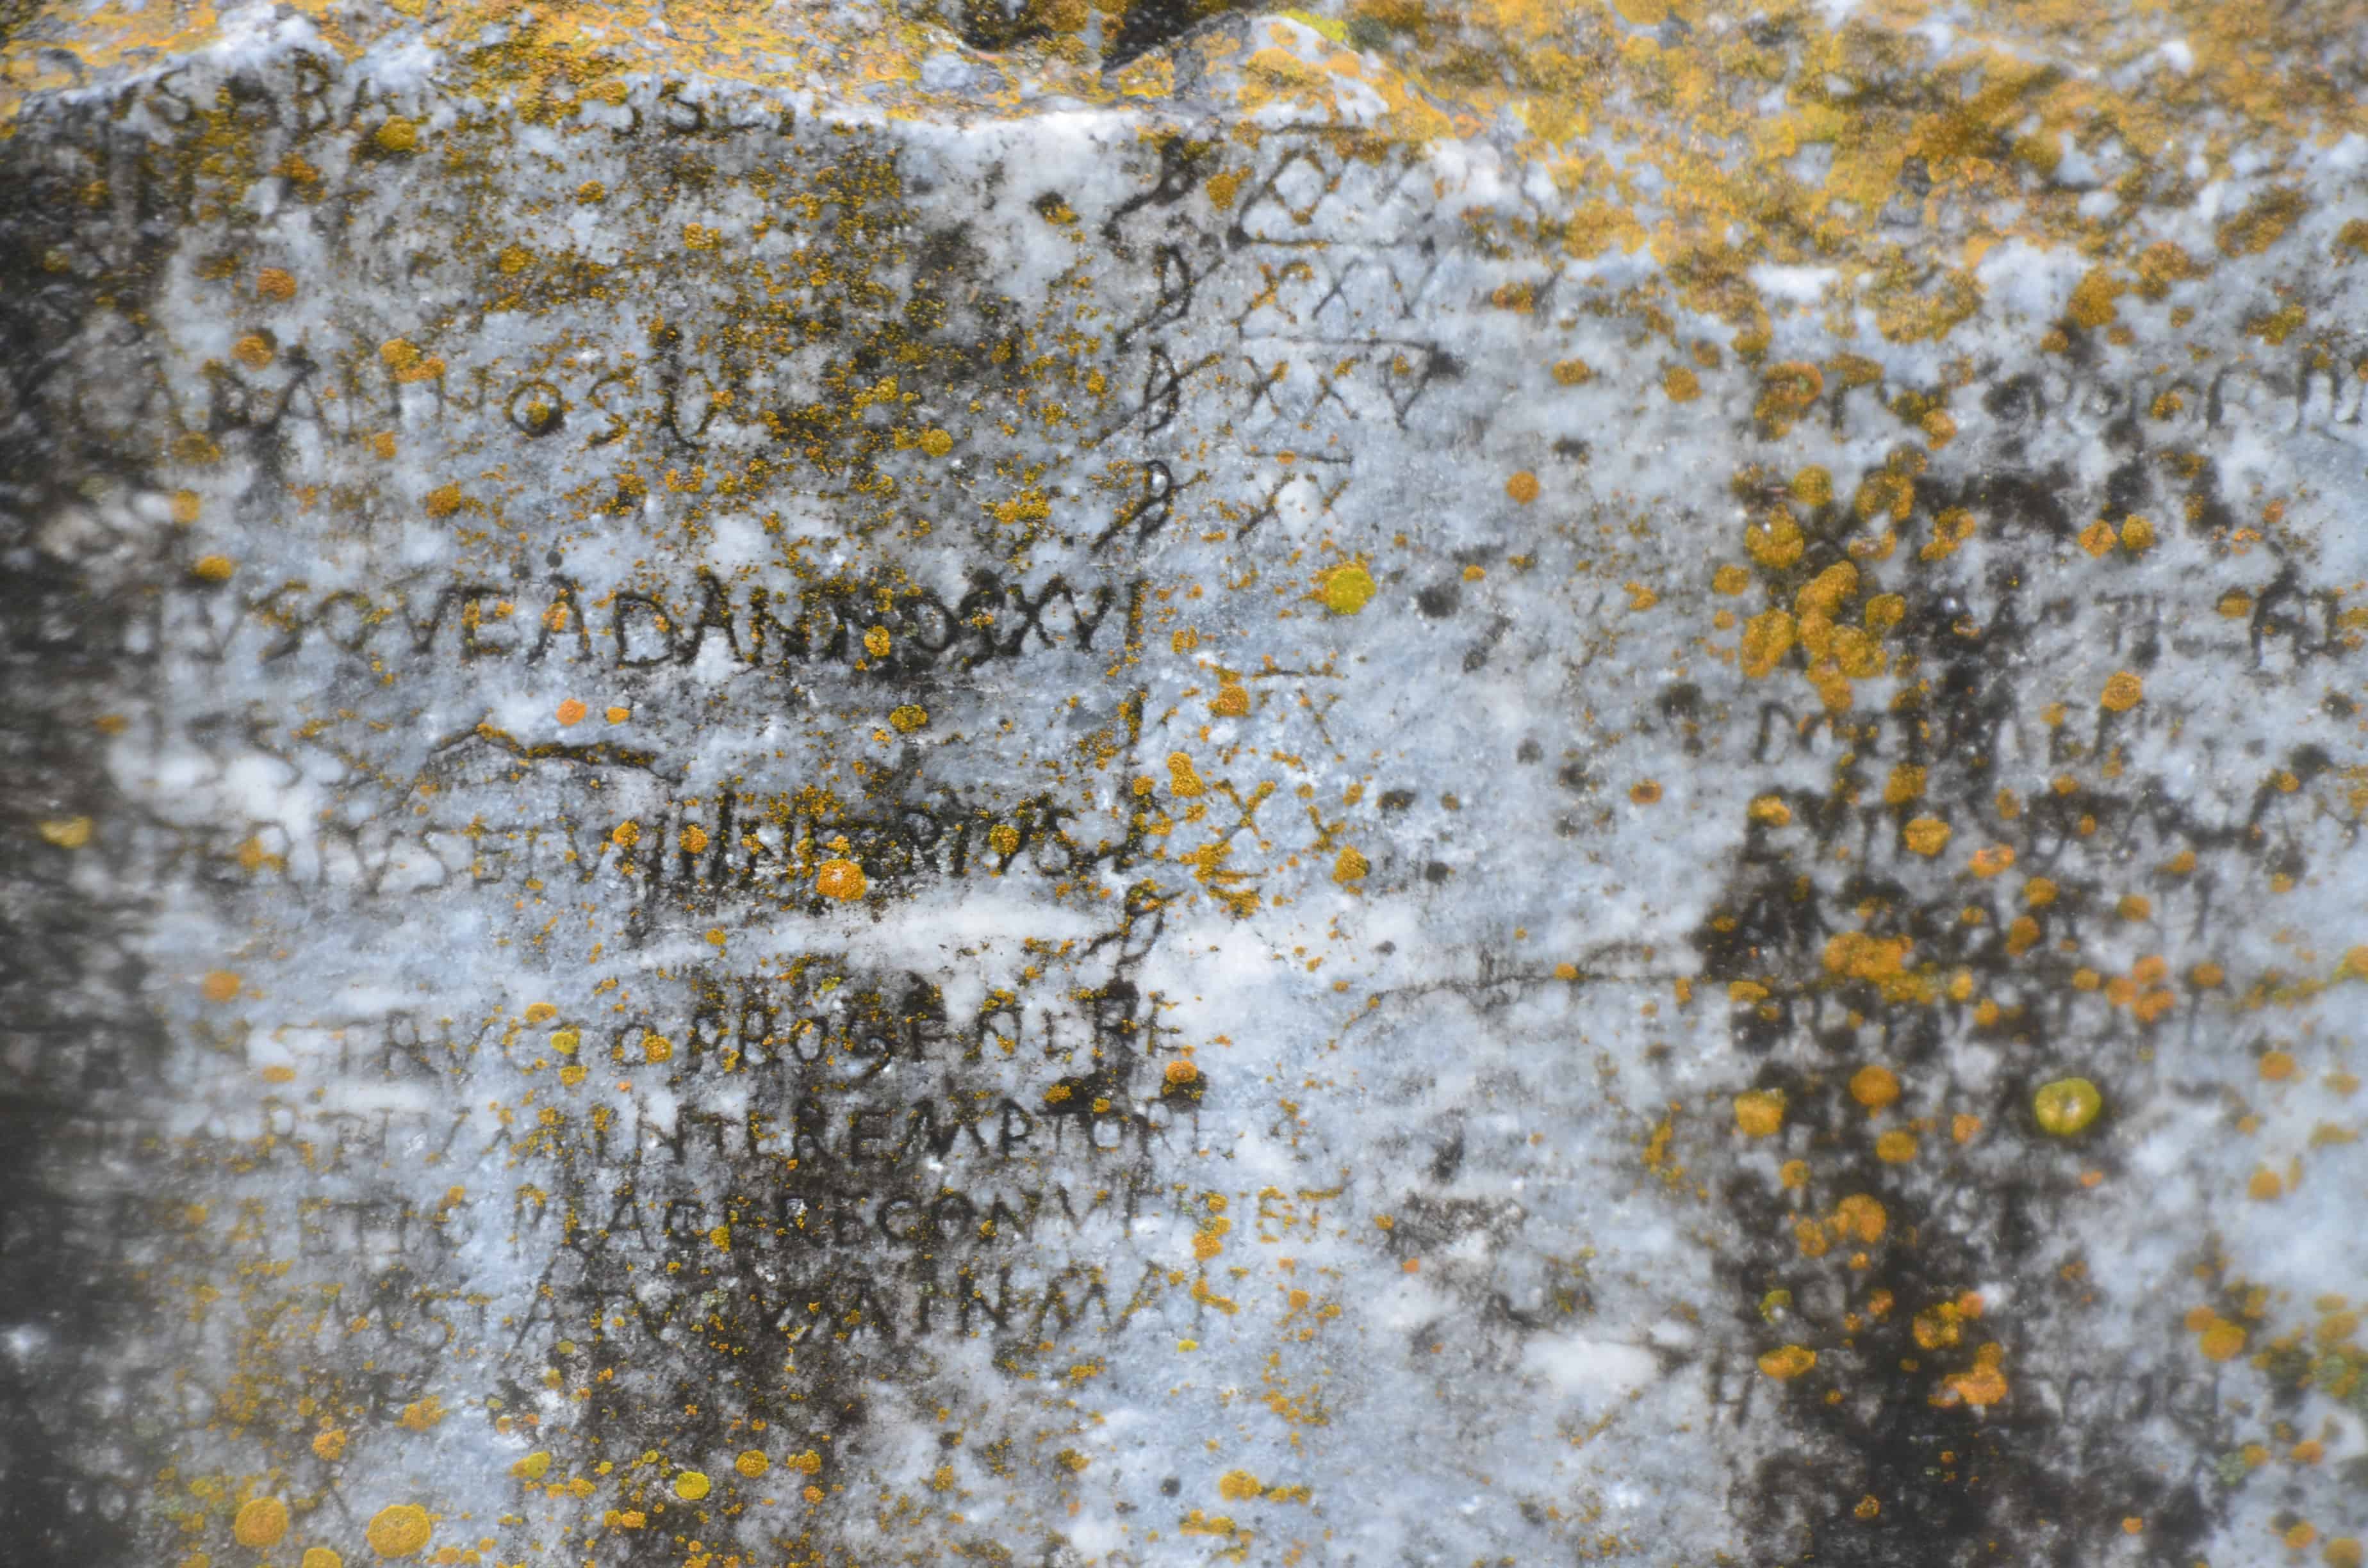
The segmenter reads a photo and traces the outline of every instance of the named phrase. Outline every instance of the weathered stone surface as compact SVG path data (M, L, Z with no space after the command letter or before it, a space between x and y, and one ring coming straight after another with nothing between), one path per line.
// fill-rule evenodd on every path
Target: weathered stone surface
M0 1530L25 1562L757 1564L905 1562L2352 1563L2368 1526L2368 1355L2358 1337L2364 905L2368 206L2352 10L1509 7L1460 15L1388 0L1269 17L1184 6L166 8L0 14L0 549L6 551Z

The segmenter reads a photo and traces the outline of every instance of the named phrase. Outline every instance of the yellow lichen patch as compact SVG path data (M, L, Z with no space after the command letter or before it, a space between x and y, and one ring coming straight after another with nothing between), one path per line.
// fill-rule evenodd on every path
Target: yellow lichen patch
M734 1462L736 1472L746 1479L757 1479L767 1474L771 1465L768 1456L760 1450L747 1449L739 1453Z
M1759 522L1747 528L1745 543L1747 553L1762 566L1774 571L1783 570L1798 561L1805 549L1805 539L1797 522L1789 511L1780 507Z
M1700 397L1702 391L1700 380L1694 369L1682 366L1670 366L1664 372L1662 383L1665 395L1673 403L1680 403L1691 402Z
M449 483L429 491L423 500L424 508L430 518L440 519L450 517L461 510L464 503L462 492L458 484Z
M1784 827L1792 822L1792 813L1788 805L1781 799L1773 795L1763 795L1754 799L1748 809L1748 814L1752 821L1772 827Z
M1809 1371L1816 1365L1817 1354L1813 1349L1795 1344L1787 1345L1762 1354L1758 1359L1759 1368L1767 1377L1779 1381L1789 1381Z
M529 1482L539 1482L550 1470L552 1456L546 1450L536 1450L515 1461L511 1468L512 1476Z
M1527 505L1535 501L1541 491L1540 482L1533 472L1524 470L1516 472L1506 481L1505 489L1506 494L1517 504Z
M1219 692L1210 702L1212 715L1218 717L1246 717L1250 711L1250 699L1247 687L1237 681L1221 681Z
M1205 785L1199 776L1192 759L1188 754L1179 751L1170 754L1166 762L1170 775L1169 788L1172 794L1179 798L1192 798L1205 793Z
M1851 1077L1849 1087L1852 1098L1870 1111L1881 1110L1896 1102L1900 1097L1901 1085L1896 1074L1882 1064L1870 1063L1858 1070Z
M45 819L40 823L38 831L43 841L52 846L63 849L78 849L87 846L92 836L93 820L86 815L61 819Z
M1884 803L1894 805L1907 803L1921 798L1926 790L1927 770L1922 765L1901 764L1894 766L1886 780L1884 792Z
M1920 816L1908 822L1902 830L1902 841L1912 853L1929 858L1937 856L1947 846L1952 833L1946 824L1932 816Z
M1558 384L1565 386L1583 385L1594 379L1595 371L1582 359L1574 358L1556 361L1552 369L1553 377Z
M1782 609L1770 609L1748 620L1739 649L1744 675L1759 679L1772 673L1778 664L1794 644L1796 629L1793 616Z
M347 1434L341 1428L328 1428L316 1433L310 1445L315 1456L325 1461L335 1461L343 1459L347 1442Z
M248 1500L238 1509L233 1520L233 1536L239 1545L254 1548L268 1547L282 1540L289 1527L289 1513L284 1502L276 1497L258 1497Z
M434 1530L431 1517L425 1509L416 1505L401 1504L382 1507L367 1524L364 1536L370 1547L381 1558L397 1559L415 1555L427 1545Z
M2016 852L2010 845L1998 845L1977 849L1970 858L1969 869L1976 878L1986 880L1998 875L2015 863Z
M1226 1472L1219 1480L1219 1490L1222 1496L1229 1501L1241 1501L1258 1497L1263 1490L1262 1483L1255 1474L1246 1470L1236 1469Z
M2143 683L2140 676L2129 671L2118 671L2107 679L2100 698L2100 706L2111 711L2122 712L2136 706L2143 699Z
M1750 585L1751 578L1747 569L1730 562L1722 564L1715 568L1712 581L1713 591L1723 596L1735 596L1742 594Z
M1378 587L1369 570L1360 562L1349 562L1330 568L1317 575L1317 593L1326 608L1334 615L1351 616L1360 613L1375 596Z
M711 1477L697 1470L683 1470L673 1477L672 1489L677 1496L686 1501L695 1502L706 1498L712 1488Z
M1878 1159L1887 1164L1907 1164L1915 1158L1918 1149L1918 1141L1913 1132L1904 1130L1894 1130L1885 1132L1877 1139L1875 1152Z
M1343 846L1338 854L1332 873L1332 881L1346 887L1360 881L1370 873L1370 864L1366 857L1353 846Z
M192 574L202 580L216 583L228 582L236 571L235 562L228 556L218 553L209 553L199 558L191 566Z
M1840 978L1884 983L1897 979L1903 974L1913 944L1905 937L1877 937L1862 932L1843 932L1828 937L1822 953L1822 964L1828 973Z
M1869 1195L1859 1194L1847 1197L1837 1206L1833 1222L1839 1234L1864 1244L1871 1244L1881 1239L1887 1227L1887 1213L1881 1202Z
M1980 1407L2002 1403L2010 1390L2000 1368L2003 1357L2003 1347L1993 1342L1982 1346L1976 1350L1974 1367L1969 1370L1948 1379L1945 1384L1945 1396L1935 1396L1935 1403L1962 1403Z
M300 1560L299 1568L345 1568L342 1555L331 1548L320 1546L307 1548Z
M1772 1136L1781 1131L1784 1121L1785 1099L1780 1091L1755 1091L1736 1095L1733 1103L1736 1123L1739 1131L1750 1138Z
M860 866L851 859L835 858L825 861L817 870L814 884L816 892L824 897L840 902L849 902L861 898L867 890L867 879Z
M2200 1333L2198 1349L2206 1358L2217 1362L2230 1361L2243 1352L2248 1342L2248 1332L2240 1325L2207 1312Z
M940 459L949 455L953 448L953 438L950 432L942 428L933 427L925 431L920 438L920 445L923 451L931 458Z
M280 267L266 267L257 272L256 290L258 297L279 303L284 303L292 300L297 290L296 281L291 273Z
M1163 1078L1166 1083L1180 1086L1190 1085L1199 1080L1200 1074L1196 1064L1188 1058L1176 1058L1167 1062L1163 1070Z
M416 150L420 140L420 131L416 121L402 117L393 117L381 124L373 133L372 142L381 151L391 153L405 153Z
M233 1000L241 994L243 987L242 977L233 971L217 970L207 972L199 982L200 994L209 1002L220 1004Z
M233 357L248 369L254 370L261 370L268 368L276 357L276 351L270 340L258 334L249 334L239 338L233 347Z
M2069 1077L2045 1083L2034 1094L2032 1105L2035 1118L2043 1130L2055 1136L2071 1136L2088 1128L2100 1113L2102 1107L2100 1092L2086 1078Z
M911 733L928 726L930 718L926 709L915 704L902 704L893 709L888 718L892 727L901 733Z

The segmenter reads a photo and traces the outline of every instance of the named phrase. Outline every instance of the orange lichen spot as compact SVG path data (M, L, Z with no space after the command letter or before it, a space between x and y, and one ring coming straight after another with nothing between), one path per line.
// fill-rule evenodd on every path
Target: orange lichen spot
M1166 1083L1181 1086L1190 1085L1198 1081L1200 1074L1196 1064L1189 1059L1176 1058L1167 1062L1163 1071L1163 1077Z
M1731 562L1720 564L1713 572L1712 582L1713 592L1730 597L1743 594L1751 583L1748 570Z
M1730 1002L1738 1005L1749 1005L1764 1000L1771 994L1766 984L1748 980L1739 979L1729 983L1727 992Z
M637 822L628 820L617 825L610 834L611 841L620 848L630 849L638 844L641 835L641 830Z
M200 994L206 1001L218 1004L226 1003L237 997L243 990L242 977L234 971L217 970L207 972L199 982Z
M1736 1126L1745 1135L1755 1138L1771 1136L1781 1131L1784 1121L1785 1099L1782 1092L1754 1090L1736 1095L1732 1105Z
M1817 1362L1816 1351L1796 1344L1787 1345L1762 1354L1758 1359L1759 1368L1767 1377L1779 1381L1790 1381L1812 1369Z
M1805 539L1797 522L1789 511L1779 507L1761 522L1753 524L1747 529L1745 542L1747 552L1759 563L1771 570L1783 570L1795 562L1805 550Z
M347 1432L340 1428L328 1428L316 1433L311 1443L312 1449L316 1457L325 1461L336 1461L343 1458L348 1440Z
M682 1470L675 1475L672 1482L672 1490L677 1497L685 1501L694 1502L706 1498L712 1488L712 1479L704 1472L694 1470Z
M1699 378L1692 369L1682 366L1670 366L1664 371L1663 389L1667 397L1673 403L1684 403L1693 401L1701 395L1702 389Z
M2124 896L2118 902L2117 912L2122 919L2139 922L2150 919L2152 915L2151 901L2143 895L2132 893Z
M604 718L611 724L620 724L627 722L631 715L630 709L620 706L609 706L604 710Z
M2316 1541L2317 1535L2317 1528L2305 1520L2296 1523L2286 1529L2282 1538L2283 1543L2289 1550L2297 1551L2305 1550Z
M562 701L557 707L555 714L558 722L563 726L571 726L583 721L588 714L589 710L581 700L571 698Z
M2296 1059L2289 1052L2282 1050L2272 1050L2264 1053L2257 1064L2260 1076L2269 1081L2283 1081L2293 1078L2298 1070Z
M1345 886L1352 885L1362 881L1370 873L1370 863L1365 856L1353 846L1343 846L1336 858L1331 879L1337 883Z
M2278 1174L2265 1167L2259 1167L2254 1173L2247 1185L2248 1197L2258 1201L2274 1200L2283 1198L2286 1185Z
M1747 810L1750 820L1773 827L1782 827L1789 824L1793 814L1785 801L1773 795L1763 795L1754 799Z
M1245 717L1249 713L1251 706L1248 693L1246 687L1237 681L1223 681L1216 696L1210 702L1210 711L1216 717Z
M1850 1080L1849 1091L1855 1101L1871 1111L1880 1110L1896 1102L1900 1096L1901 1084L1896 1074L1883 1064L1870 1063L1860 1068Z
M1947 824L1935 817L1922 816L1910 820L1902 830L1903 844L1913 853L1929 858L1938 856L1949 843L1952 832Z
M1553 973L1557 981L1570 982L1579 979L1579 971L1576 964L1566 961L1555 964Z
M2056 1136L2071 1136L2087 1129L2102 1111L2101 1094L2090 1081L2078 1077L2068 1077L2045 1083L2033 1094L2033 1113L2042 1130Z
M757 1449L747 1449L739 1453L734 1462L734 1469L741 1476L750 1479L758 1479L768 1473L771 1463L768 1455Z
M2043 877L2032 879L2023 885L2022 897L2027 906L2034 909L2045 907L2053 903L2058 895L2057 886L2052 880Z
M233 357L248 369L257 370L267 369L276 357L276 351L270 340L258 334L249 334L239 338L232 348Z
M1799 1190L1806 1187L1810 1178L1810 1168L1805 1161L1795 1159L1787 1161L1779 1169L1779 1178L1781 1186L1789 1190Z
M1188 754L1179 751L1171 754L1166 761L1170 773L1169 788L1172 794L1180 798L1190 798L1201 795L1207 788L1198 775L1194 763Z
M1748 619L1739 648L1743 674L1755 679L1770 676L1796 641L1796 626L1793 615L1782 609L1771 609Z
M2128 671L2118 671L2107 679L2100 699L2100 705L2109 711L2123 712L2135 707L2143 699L2143 683L2141 677Z
M644 1062L662 1064L671 1061L674 1053L673 1042L666 1036L646 1031L640 1037Z
M426 1400L405 1403L395 1423L405 1430L418 1433L428 1431L442 1421L447 1414L438 1398L432 1396Z
M2143 517L2135 516L2125 518L2121 529L2121 543L2124 549L2135 554L2143 553L2157 542L2156 529L2150 521Z
M1887 1228L1887 1213L1881 1202L1870 1195L1857 1194L1843 1199L1837 1208L1833 1222L1841 1234L1865 1244L1871 1244L1881 1239Z
M1222 1496L1229 1501L1241 1501L1258 1497L1263 1490L1262 1483L1255 1474L1246 1470L1236 1469L1226 1472L1219 1480L1219 1490Z
M1656 780L1646 778L1631 787L1630 797L1633 802L1641 806L1656 804L1662 797L1662 788Z
M427 516L432 519L440 519L457 513L463 506L463 495L458 483L449 483L428 492L422 502Z
M1976 878L1987 880L2010 868L2016 860L2016 852L2011 846L1998 845L1976 850L1971 858L1968 868Z
M199 558L191 566L192 574L203 581L217 583L227 582L235 574L236 564L231 557L218 553L209 553Z
M1328 611L1334 615L1349 616L1358 614L1372 601L1377 591L1377 585L1369 570L1361 563L1350 562L1328 569L1317 575L1318 593Z
M2110 523L2100 518L2089 525L2078 536L2079 545L2092 557L2101 557L2111 551L2118 542L2116 532Z
M2358 1538L2340 1537L2328 1540L2321 1549L2321 1560L2327 1568L2362 1568L2363 1562L2368 1562L2368 1551Z
M899 733L908 734L927 726L929 722L929 716L926 709L915 704L901 704L892 710L888 719L892 727Z
M1975 1363L1971 1370L1948 1379L1945 1387L1951 1399L1935 1401L1939 1403L1963 1403L1979 1407L2001 1403L2009 1393L2009 1384L1999 1369L2003 1357L2003 1347L1994 1342L1980 1346L1975 1353Z
M187 526L194 524L201 515L202 504L198 493L186 489L175 491L170 503L172 519L176 525Z
M1557 383L1564 386L1584 385L1594 378L1595 371L1582 359L1574 358L1556 361L1552 368L1553 377Z
M695 824L684 824L677 837L681 849L694 855L700 853L708 847L710 837L704 828Z
M1917 800L1924 794L1927 781L1926 768L1919 765L1902 764L1893 767L1885 782L1884 799L1885 804L1902 804Z
M2215 611L2225 619L2240 619L2248 618L2254 610L2254 601L2250 594L2242 589L2231 589L2221 595L2215 604Z
M1821 959L1826 971L1839 978L1874 983L1884 986L1887 994L1910 983L1905 968L1912 945L1905 937L1877 937L1862 932L1843 932L1827 938Z
M1952 1118L1951 1129L1953 1141L1961 1144L1967 1143L1978 1135L1983 1125L1983 1120L1980 1117L1964 1113L1959 1113Z
M293 300L297 290L296 280L290 271L278 267L265 267L256 276L256 292L259 297L281 303Z
M849 902L861 898L867 890L867 879L860 866L851 859L834 858L824 862L817 871L814 880L814 890L824 897L840 902Z
M401 1504L388 1506L375 1514L365 1528L365 1538L371 1548L381 1558L396 1559L411 1556L424 1549L432 1538L433 1523L427 1510L416 1505Z
M1918 1153L1918 1144L1915 1133L1903 1130L1893 1130L1883 1134L1877 1139L1875 1150L1878 1159L1887 1164L1906 1164L1913 1161Z
M1852 1508L1853 1516L1861 1520L1871 1520L1879 1517L1881 1510L1880 1500L1871 1494L1863 1495Z
M269 1547L280 1540L287 1532L290 1521L287 1506L278 1497L256 1497L240 1506L233 1519L233 1535L238 1545L253 1548Z
M2008 954L2011 957L2018 957L2036 945L2042 935L2038 923L2027 915L2016 917L2009 926L2006 943Z
M1505 492L1509 498L1518 504L1525 506L1536 501L1541 490L1540 483L1534 472L1524 470L1513 473L1505 483Z

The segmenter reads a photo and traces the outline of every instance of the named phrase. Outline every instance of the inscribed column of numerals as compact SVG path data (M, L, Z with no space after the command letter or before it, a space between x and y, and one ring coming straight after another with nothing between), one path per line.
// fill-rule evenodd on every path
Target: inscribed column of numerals
M2165 128L2196 45L2106 93L1875 23L1622 7L1494 27L1504 87L1412 10L1224 19L1118 69L688 14L656 35L541 12L385 25L246 12L119 57L54 17L6 40L6 445L10 1023L4 1516L42 1551L161 1562L813 1563L1019 1557L1052 1562L1552 1560L2244 1562L2290 1551L2359 1568L2362 1271L2332 1240L2360 1166L2363 345L2346 324L2368 237L2346 108L2265 110L2241 150ZM2014 81L1927 111L1901 82Z

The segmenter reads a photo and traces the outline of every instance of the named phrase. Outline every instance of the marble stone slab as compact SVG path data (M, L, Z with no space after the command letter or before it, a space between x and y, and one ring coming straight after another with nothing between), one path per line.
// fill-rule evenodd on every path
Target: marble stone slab
M1440 8L1386 0L1273 14L1173 6L207 6L0 8L0 1562L346 1565L2007 1563L2359 1566L2368 1525L2368 142L2353 10L1676 4Z

